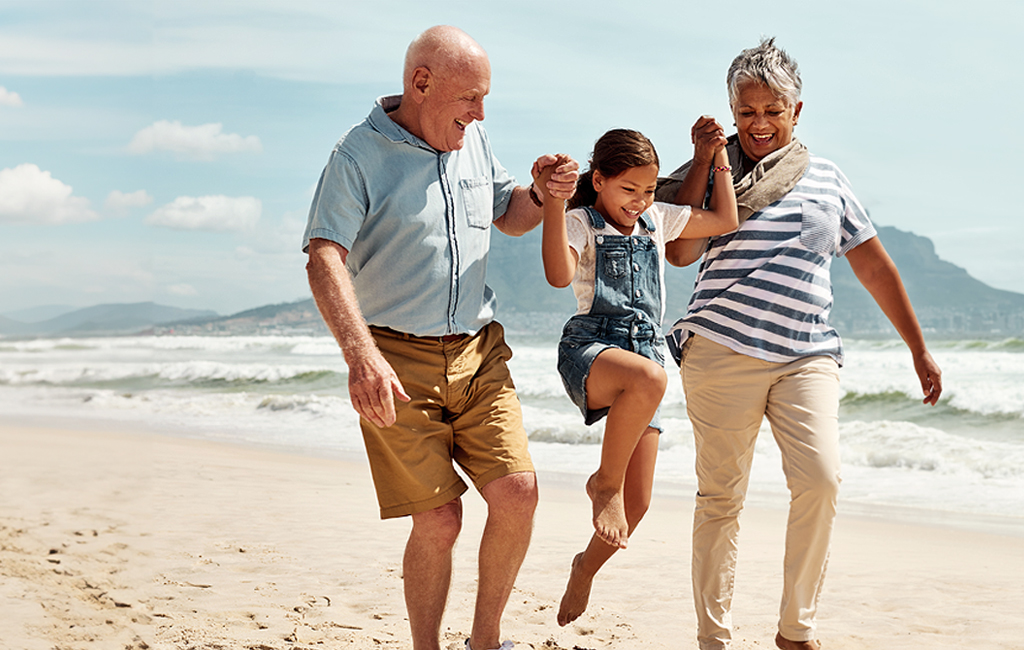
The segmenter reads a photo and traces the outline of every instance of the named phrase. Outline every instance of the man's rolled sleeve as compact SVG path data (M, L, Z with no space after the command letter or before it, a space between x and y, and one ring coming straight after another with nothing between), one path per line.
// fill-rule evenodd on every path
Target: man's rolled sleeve
M343 152L334 149L322 173L312 202L302 245L302 252L308 252L310 239L328 239L350 250L367 214L369 201L363 176L356 162Z

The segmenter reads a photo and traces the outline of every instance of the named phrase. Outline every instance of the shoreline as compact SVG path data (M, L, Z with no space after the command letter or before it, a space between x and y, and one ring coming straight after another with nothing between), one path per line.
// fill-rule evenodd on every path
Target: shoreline
M169 439L207 443L257 451L353 464L368 468L363 450L333 450L240 440L218 437L204 431L190 435L179 426L156 427L140 421L79 418L69 415L50 415L4 414L6 420L0 423L0 428L53 429L76 431L165 437ZM1024 538L1024 511L1018 517L940 510L894 504L864 503L845 498L841 487L838 506L839 515L887 523L912 523L924 526L969 531ZM785 491L784 477L780 473L777 490L770 492L752 485L747 497L745 509L784 511L788 508L788 495ZM560 490L584 492L585 481L594 468L586 466L579 472L568 472L541 468L537 470L542 487L550 485ZM696 479L681 480L676 477L655 476L654 497L686 501L692 513L692 496L696 489Z
M0 432L0 600L5 620L0 646L30 650L66 647L193 649L238 648L407 648L409 643L400 575L407 520L380 522L366 464L151 433L3 425ZM1007 649L1020 647L1024 546L1016 536L864 518L841 510L819 615L819 636L830 650L872 647L945 649L973 645ZM696 648L688 572L692 497L658 495L626 552L618 553L596 580L589 610L574 624L560 629L554 620L570 561L590 536L589 504L582 490L541 474L541 496L532 544L504 617L504 633L522 648L555 650ZM785 511L751 505L743 513L734 615L736 650L771 648L781 580ZM485 512L482 501L472 489L465 497L465 527L455 554L455 573L441 647L458 650L470 627L475 575L475 553Z

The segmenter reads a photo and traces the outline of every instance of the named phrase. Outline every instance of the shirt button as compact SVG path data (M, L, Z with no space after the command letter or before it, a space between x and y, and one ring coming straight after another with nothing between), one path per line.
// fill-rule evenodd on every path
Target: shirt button
M634 271L638 271L640 270L640 266L638 263L634 263L633 265L633 269Z
M642 291L638 289L635 293L635 296L639 298L642 294Z
M596 238L596 243L601 244L603 244L604 240L604 237L600 235L599 234Z

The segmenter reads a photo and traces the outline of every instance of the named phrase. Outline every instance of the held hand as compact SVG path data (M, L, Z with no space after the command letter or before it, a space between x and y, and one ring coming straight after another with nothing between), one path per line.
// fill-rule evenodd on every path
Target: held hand
M545 154L536 160L531 171L533 177L536 182L536 187L545 196L552 196L557 199L566 200L572 197L575 192L579 166L578 162L564 154ZM552 167L550 177L537 181L546 167Z
M389 427L396 422L396 414L394 400L395 396L406 402L410 400L396 374L392 368L375 348L365 359L349 365L349 394L354 409L363 417L380 427Z
M942 391L941 371L936 362L926 350L921 356L915 356L914 361L915 370L919 378L924 396L923 403L925 404L936 405L941 395Z
M727 140L723 127L712 117L707 115L699 117L691 129L691 140L694 145L694 163L710 165L716 152L725 146Z

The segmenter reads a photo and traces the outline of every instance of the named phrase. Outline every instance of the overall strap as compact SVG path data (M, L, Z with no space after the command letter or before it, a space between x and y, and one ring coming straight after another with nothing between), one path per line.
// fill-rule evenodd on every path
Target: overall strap
M605 227L606 223L603 217L596 209L591 206L583 206L587 213L592 227L596 230L600 230Z
M649 232L652 233L656 231L656 228L653 220L646 211L639 217L639 221L644 228Z

